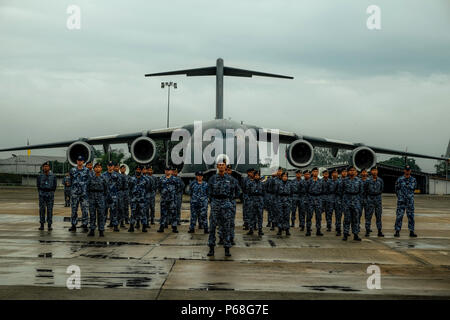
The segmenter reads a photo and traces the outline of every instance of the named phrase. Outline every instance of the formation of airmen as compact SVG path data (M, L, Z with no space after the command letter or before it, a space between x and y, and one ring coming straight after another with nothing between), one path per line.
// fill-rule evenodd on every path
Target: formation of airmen
M354 165L342 170L323 171L321 179L317 168L303 171L297 169L295 179L289 180L288 172L281 167L270 177L263 180L258 170L249 169L245 178L240 182L232 176L232 167L224 161L217 163L217 172L206 182L201 171L195 173L196 178L189 185L190 213L189 233L194 233L197 225L208 235L209 256L213 256L216 243L216 232L219 238L218 245L223 245L226 256L231 256L230 249L235 243L236 199L243 197L243 228L251 236L257 231L259 237L263 235L264 208L268 213L268 226L273 232L277 227L277 236L290 235L290 228L295 228L298 216L300 232L306 231L305 236L311 236L313 215L315 219L316 236L321 236L322 216L325 216L327 232L331 232L334 215L336 236L343 236L342 240L347 241L351 231L354 241L362 241L359 237L361 218L364 212L366 237L370 237L372 220L374 213L378 237L384 237L382 230L382 193L385 186L376 166L370 169L370 175L363 169L359 176ZM139 230L146 232L155 222L155 195L160 192L160 215L158 232L164 232L170 225L173 233L178 233L182 199L185 186L176 169L167 166L163 177L155 177L151 166L138 165L133 176L126 175L126 166L111 162L107 163L107 171L102 173L101 163L84 162L84 158L79 156L76 165L63 180L65 205L71 207L71 232L76 232L78 221L78 206L81 210L81 229L93 237L97 228L100 238L104 236L106 221L110 220L108 226L117 232L128 225L128 232ZM410 237L418 237L414 232L414 191L417 187L416 179L411 176L411 167L406 166L403 175L396 181L397 205L394 237L399 237L404 213L406 211ZM40 230L44 230L44 223L48 222L48 230L52 230L52 211L57 178L50 172L50 165L47 161L42 167L43 171L37 179L37 186L39 193ZM210 205L210 213L208 218L208 205Z

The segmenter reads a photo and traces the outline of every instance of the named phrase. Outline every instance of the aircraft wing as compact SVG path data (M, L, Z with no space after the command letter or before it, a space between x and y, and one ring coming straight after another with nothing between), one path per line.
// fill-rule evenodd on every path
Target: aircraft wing
M288 144L296 140L301 139L305 140L311 143L313 146L329 148L333 150L335 155L339 149L350 150L363 146L367 147L371 149L376 153L394 155L412 157L448 161L450 161L450 157L441 157L429 155L408 152L384 148L373 146L369 146L362 143L356 143L339 140L316 137L300 135L293 132L267 130L266 128L267 133L274 133L278 132L279 136L279 142L282 143ZM270 140L270 135L268 135L268 140Z
M83 141L91 145L107 145L112 144L131 143L135 139L142 136L146 136L155 139L164 139L162 140L170 139L171 135L174 130L178 129L178 126L173 128L167 128L144 131L134 133L124 134L118 134L94 137L86 138L82 138L71 140L64 141L60 142L40 144L6 148L0 150L0 152L21 150L42 149L46 149L68 147L73 143L77 141Z

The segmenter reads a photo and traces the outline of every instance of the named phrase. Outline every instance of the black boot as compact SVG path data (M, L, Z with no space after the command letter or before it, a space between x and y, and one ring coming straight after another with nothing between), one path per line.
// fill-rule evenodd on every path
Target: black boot
M231 256L230 249L231 248L226 247L225 250L225 255L226 257L230 257Z
M174 233L178 233L177 226L172 226L172 232Z
M396 230L398 231L395 231L394 237L400 237L400 231Z
M129 219L127 217L125 220L126 225L127 224L129 224Z
M295 226L294 222L292 222L290 226L290 227L294 228Z
M52 225L53 224L48 224L48 231L52 231L53 230Z
M188 230L188 233L195 233L195 230L191 228Z
M100 229L99 234L100 237L104 237L104 232L105 231L101 230Z
M346 233L345 232L342 240L345 241L347 241L348 238L348 234Z
M233 239L232 237L230 242L232 246L236 245L235 240L234 242L234 237Z
M210 249L207 255L208 256L214 256L214 246L210 246Z
M120 224L121 229L122 228L125 228L126 227L124 223L124 222L123 220Z
M142 228L142 232L147 232L147 225L143 224Z
M258 235L260 236L264 235L262 228L261 227L258 231Z
M130 224L130 226L128 230L128 232L134 232L134 224Z
M151 219L151 225L154 225L155 224L154 219Z
M380 237L384 237L384 235L380 229L378 232L378 235L376 236Z
M270 227L271 225L271 223L269 221L266 226L266 227Z
M410 231L410 232L409 236L412 237L417 237L417 235L413 232L415 231Z
M359 236L356 234L354 234L354 239L352 240L357 241L361 241L361 237L360 239Z
M275 230L275 223L272 222L272 224L270 230L273 231Z
M246 231L249 230L248 224L246 223L244 223L243 231L244 230Z
M137 222L135 227L136 229L140 229L140 222Z
M370 231L368 230L366 230L365 237L370 237Z
M252 227L247 233L247 235L253 235L254 233Z
M323 236L323 233L321 233L320 229L317 229L316 234L316 236Z
M77 227L76 226L75 224L72 224L71 228L68 230L71 232L76 232Z
M83 231L84 232L88 232L89 230L87 225L82 225Z
M204 234L209 234L208 228L206 226L204 229Z
M219 245L223 245L224 243L222 238L219 238L218 246Z
M89 235L86 235L90 237L95 236L95 231L91 229L88 234Z
M159 233L165 232L164 231L164 225L160 225L160 228L156 231Z
M281 236L282 234L282 230L283 229L279 228L278 229L277 235Z
M115 232L119 232L120 231L117 225L115 226L114 227L113 231Z
M330 226L327 227L327 232L331 232L332 230Z
M41 230L44 230L44 223L41 223L39 229L39 230L43 231Z
M311 229L307 229L305 236L311 236Z
M301 226L300 229L300 231L304 231L305 227L303 226Z
M336 231L336 236L341 236L341 231L339 230Z
M286 236L290 236L291 235L289 229L286 229Z

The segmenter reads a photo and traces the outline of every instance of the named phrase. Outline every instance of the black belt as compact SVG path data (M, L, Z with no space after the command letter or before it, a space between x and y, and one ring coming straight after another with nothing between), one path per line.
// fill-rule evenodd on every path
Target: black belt
M222 195L213 195L210 197L217 199L228 199L229 197L230 196Z

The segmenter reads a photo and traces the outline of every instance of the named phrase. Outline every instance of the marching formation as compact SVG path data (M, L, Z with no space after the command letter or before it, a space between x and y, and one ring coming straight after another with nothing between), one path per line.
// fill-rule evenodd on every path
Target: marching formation
M277 229L277 236L290 236L290 228L295 228L297 217L299 230L306 231L305 236L311 236L313 216L315 221L316 236L322 236L322 217L325 217L327 232L332 232L334 218L336 236L342 236L345 242L352 232L354 240L361 241L359 235L362 216L365 220L365 236L369 238L374 214L378 237L384 237L382 230L382 195L384 184L376 167L370 168L370 175L365 169L359 174L354 166L341 170L324 171L320 179L318 168L302 171L297 169L295 179L289 180L288 172L280 168L270 177L263 180L259 171L250 169L241 181L232 176L232 167L224 162L217 163L217 173L211 176L207 182L203 180L203 172L196 172L196 179L189 183L190 213L189 233L194 233L197 225L208 236L209 256L213 256L216 243L216 233L219 239L217 245L223 245L226 256L231 256L230 249L235 243L236 199L243 198L243 225L248 235L263 235L264 208L268 213L267 226L273 231ZM81 211L81 229L93 237L97 228L100 238L104 236L106 221L115 233L127 227L129 232L147 232L151 225L155 225L155 193L160 192L160 215L158 232L164 232L170 225L173 233L177 233L180 222L182 198L185 186L176 169L167 166L163 177L155 177L151 166L138 165L133 176L127 175L125 166L112 162L108 163L106 172L102 172L101 164L84 163L84 158L79 156L76 164L63 179L65 206L71 208L71 232L77 232L79 206ZM414 231L414 191L417 187L416 179L411 176L411 168L406 165L404 173L396 182L397 206L394 236L399 237L404 213L406 211L410 236L417 237ZM50 165L47 161L42 167L43 171L36 181L39 194L40 230L48 223L48 230L52 230L52 216L56 178L50 171ZM208 204L211 210L208 218Z

